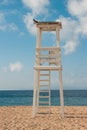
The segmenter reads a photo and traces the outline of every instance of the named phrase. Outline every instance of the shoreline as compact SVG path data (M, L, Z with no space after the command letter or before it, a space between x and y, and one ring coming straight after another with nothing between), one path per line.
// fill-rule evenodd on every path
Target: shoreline
M66 106L64 107L64 111L65 115L64 118L61 118L60 115L60 106L51 106L51 114L47 114L47 110L41 109L40 111L41 113L36 115L36 117L32 118L32 106L0 106L0 130L87 130L87 106ZM44 112L46 113L43 113ZM41 114L42 113L44 114Z

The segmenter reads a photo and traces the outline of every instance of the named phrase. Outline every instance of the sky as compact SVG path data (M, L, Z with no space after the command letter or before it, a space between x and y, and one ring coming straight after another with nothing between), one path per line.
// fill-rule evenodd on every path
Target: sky
M34 85L34 69L33 69L35 61L35 57L36 37L36 28L34 24L33 23L33 18L34 18L40 21L55 21L60 20L62 23L63 28L62 29L60 33L61 38L60 43L62 51L62 55L63 77L63 85L64 89L87 89L87 34L87 0L0 0L0 90L27 90L32 89L34 88L33 83ZM54 46L56 41L55 38L55 34L53 33L44 34L42 39L43 41L43 46ZM53 89L59 89L58 80L58 72L52 72L52 76L51 87Z

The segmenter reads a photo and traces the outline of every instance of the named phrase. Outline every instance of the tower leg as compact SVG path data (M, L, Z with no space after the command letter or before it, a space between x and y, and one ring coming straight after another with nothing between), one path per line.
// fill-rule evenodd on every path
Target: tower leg
M64 117L64 103L63 90L62 77L62 70L59 70L59 80L60 92L60 99L61 109L60 114L61 112L61 117Z
M36 71L38 72L37 75L37 105L36 103L37 107L37 110L35 111L38 111L39 101L39 95L40 83L39 84L40 76L40 70Z
M34 77L34 87L33 100L33 109L32 116L34 117L37 112L37 90L38 80L37 75L38 77L38 71L35 70Z

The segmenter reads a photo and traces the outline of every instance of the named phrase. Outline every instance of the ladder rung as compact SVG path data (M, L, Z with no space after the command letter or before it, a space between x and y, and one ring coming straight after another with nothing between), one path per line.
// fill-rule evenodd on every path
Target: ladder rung
M49 102L41 102L40 100L39 104L49 104Z
M41 86L46 87L46 86L49 87L49 84L45 85L47 84L43 85L45 84L41 84L40 86L41 88Z
M50 54L37 54L36 57L42 58L46 57L44 58L48 58L57 57L59 53L58 52L56 53L57 52Z
M39 47L41 48L36 48L37 51L45 50L50 51L60 51L62 49L59 47Z
M39 96L39 98L50 98L50 96Z
M50 74L40 74L40 76L50 76Z
M42 81L51 81L49 80L39 80Z
M37 106L40 108L50 108L50 106Z
M41 90L38 92L49 92L49 90Z
M53 63L59 63L59 59L42 59L41 58L40 63L46 62Z

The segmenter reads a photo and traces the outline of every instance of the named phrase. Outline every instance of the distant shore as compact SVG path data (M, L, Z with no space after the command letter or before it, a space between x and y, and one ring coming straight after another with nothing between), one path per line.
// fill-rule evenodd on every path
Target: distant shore
M40 112L43 112L43 114L41 113L37 114L35 118L32 118L32 107L30 106L13 106L9 107L0 107L0 130L87 130L87 107L85 106L65 106L65 117L63 118L61 118L59 113L60 111L60 107L54 106L51 107L51 115L47 114L47 110L46 109L44 110L41 109Z

